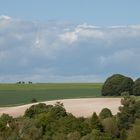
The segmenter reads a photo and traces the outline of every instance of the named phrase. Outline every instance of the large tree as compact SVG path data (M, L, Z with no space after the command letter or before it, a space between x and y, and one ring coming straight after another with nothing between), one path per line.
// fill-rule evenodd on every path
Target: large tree
M104 84L102 88L102 95L105 96L119 96L124 92L129 92L127 93L132 94L133 82L133 80L131 78L124 76L120 74L115 74L110 77L108 78L107 79Z
M140 96L140 78L139 78L134 82L133 89L133 95L138 96Z

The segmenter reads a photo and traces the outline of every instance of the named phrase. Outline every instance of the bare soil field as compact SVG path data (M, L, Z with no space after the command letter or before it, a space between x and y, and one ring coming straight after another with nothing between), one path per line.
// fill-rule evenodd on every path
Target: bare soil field
M84 117L88 117L91 116L95 111L98 115L103 108L108 108L113 112L111 113L116 114L118 112L118 108L121 104L120 102L121 98L82 98L80 99L70 99L56 100L43 102L41 103L46 103L48 105L53 105L58 101L64 104L64 106L67 111L67 112L71 113L77 117L84 116ZM0 107L0 115L2 115L4 113L8 114L14 117L18 117L24 115L25 110L31 106L31 105L38 104L36 103L32 104L28 104L19 106L11 107Z

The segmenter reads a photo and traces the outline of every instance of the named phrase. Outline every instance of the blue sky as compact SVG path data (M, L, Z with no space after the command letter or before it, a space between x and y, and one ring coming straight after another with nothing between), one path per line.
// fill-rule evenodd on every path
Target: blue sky
M109 76L115 73L118 73L130 76L135 79L140 76L140 67L139 63L140 57L140 7L139 9L140 1L138 0L83 0L10 0L3 0L0 4L0 78L0 82L15 82L19 81L48 82L102 82Z
M139 24L140 22L140 7L139 9L140 1L138 0L1 0L0 3L0 14L4 15L8 15L14 18L18 18L26 20L46 21L50 20L68 22L75 23L79 24L85 22L89 24L99 25L103 26L116 25L120 25Z

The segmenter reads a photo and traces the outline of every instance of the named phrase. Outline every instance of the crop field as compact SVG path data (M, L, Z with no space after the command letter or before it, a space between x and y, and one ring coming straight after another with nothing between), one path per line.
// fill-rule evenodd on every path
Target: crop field
M32 103L31 102L32 98L36 98L38 102L39 101L55 100L59 99L78 98L96 97L100 97L101 95L101 91L102 83L80 83L82 84L75 83L71 83L69 84L0 84L0 106L21 105L20 104Z

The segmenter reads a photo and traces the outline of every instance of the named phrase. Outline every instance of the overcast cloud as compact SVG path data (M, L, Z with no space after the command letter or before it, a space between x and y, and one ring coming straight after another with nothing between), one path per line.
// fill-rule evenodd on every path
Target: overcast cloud
M77 25L61 23L53 22L42 23L26 21L11 18L7 16L1 16L0 19L0 82L16 82L22 80L26 81L41 82L97 82L104 81L106 77L114 73L119 73L131 76L135 78L140 76L140 66L139 64L140 60L140 25L121 26L101 27L96 26L92 25L82 24Z

